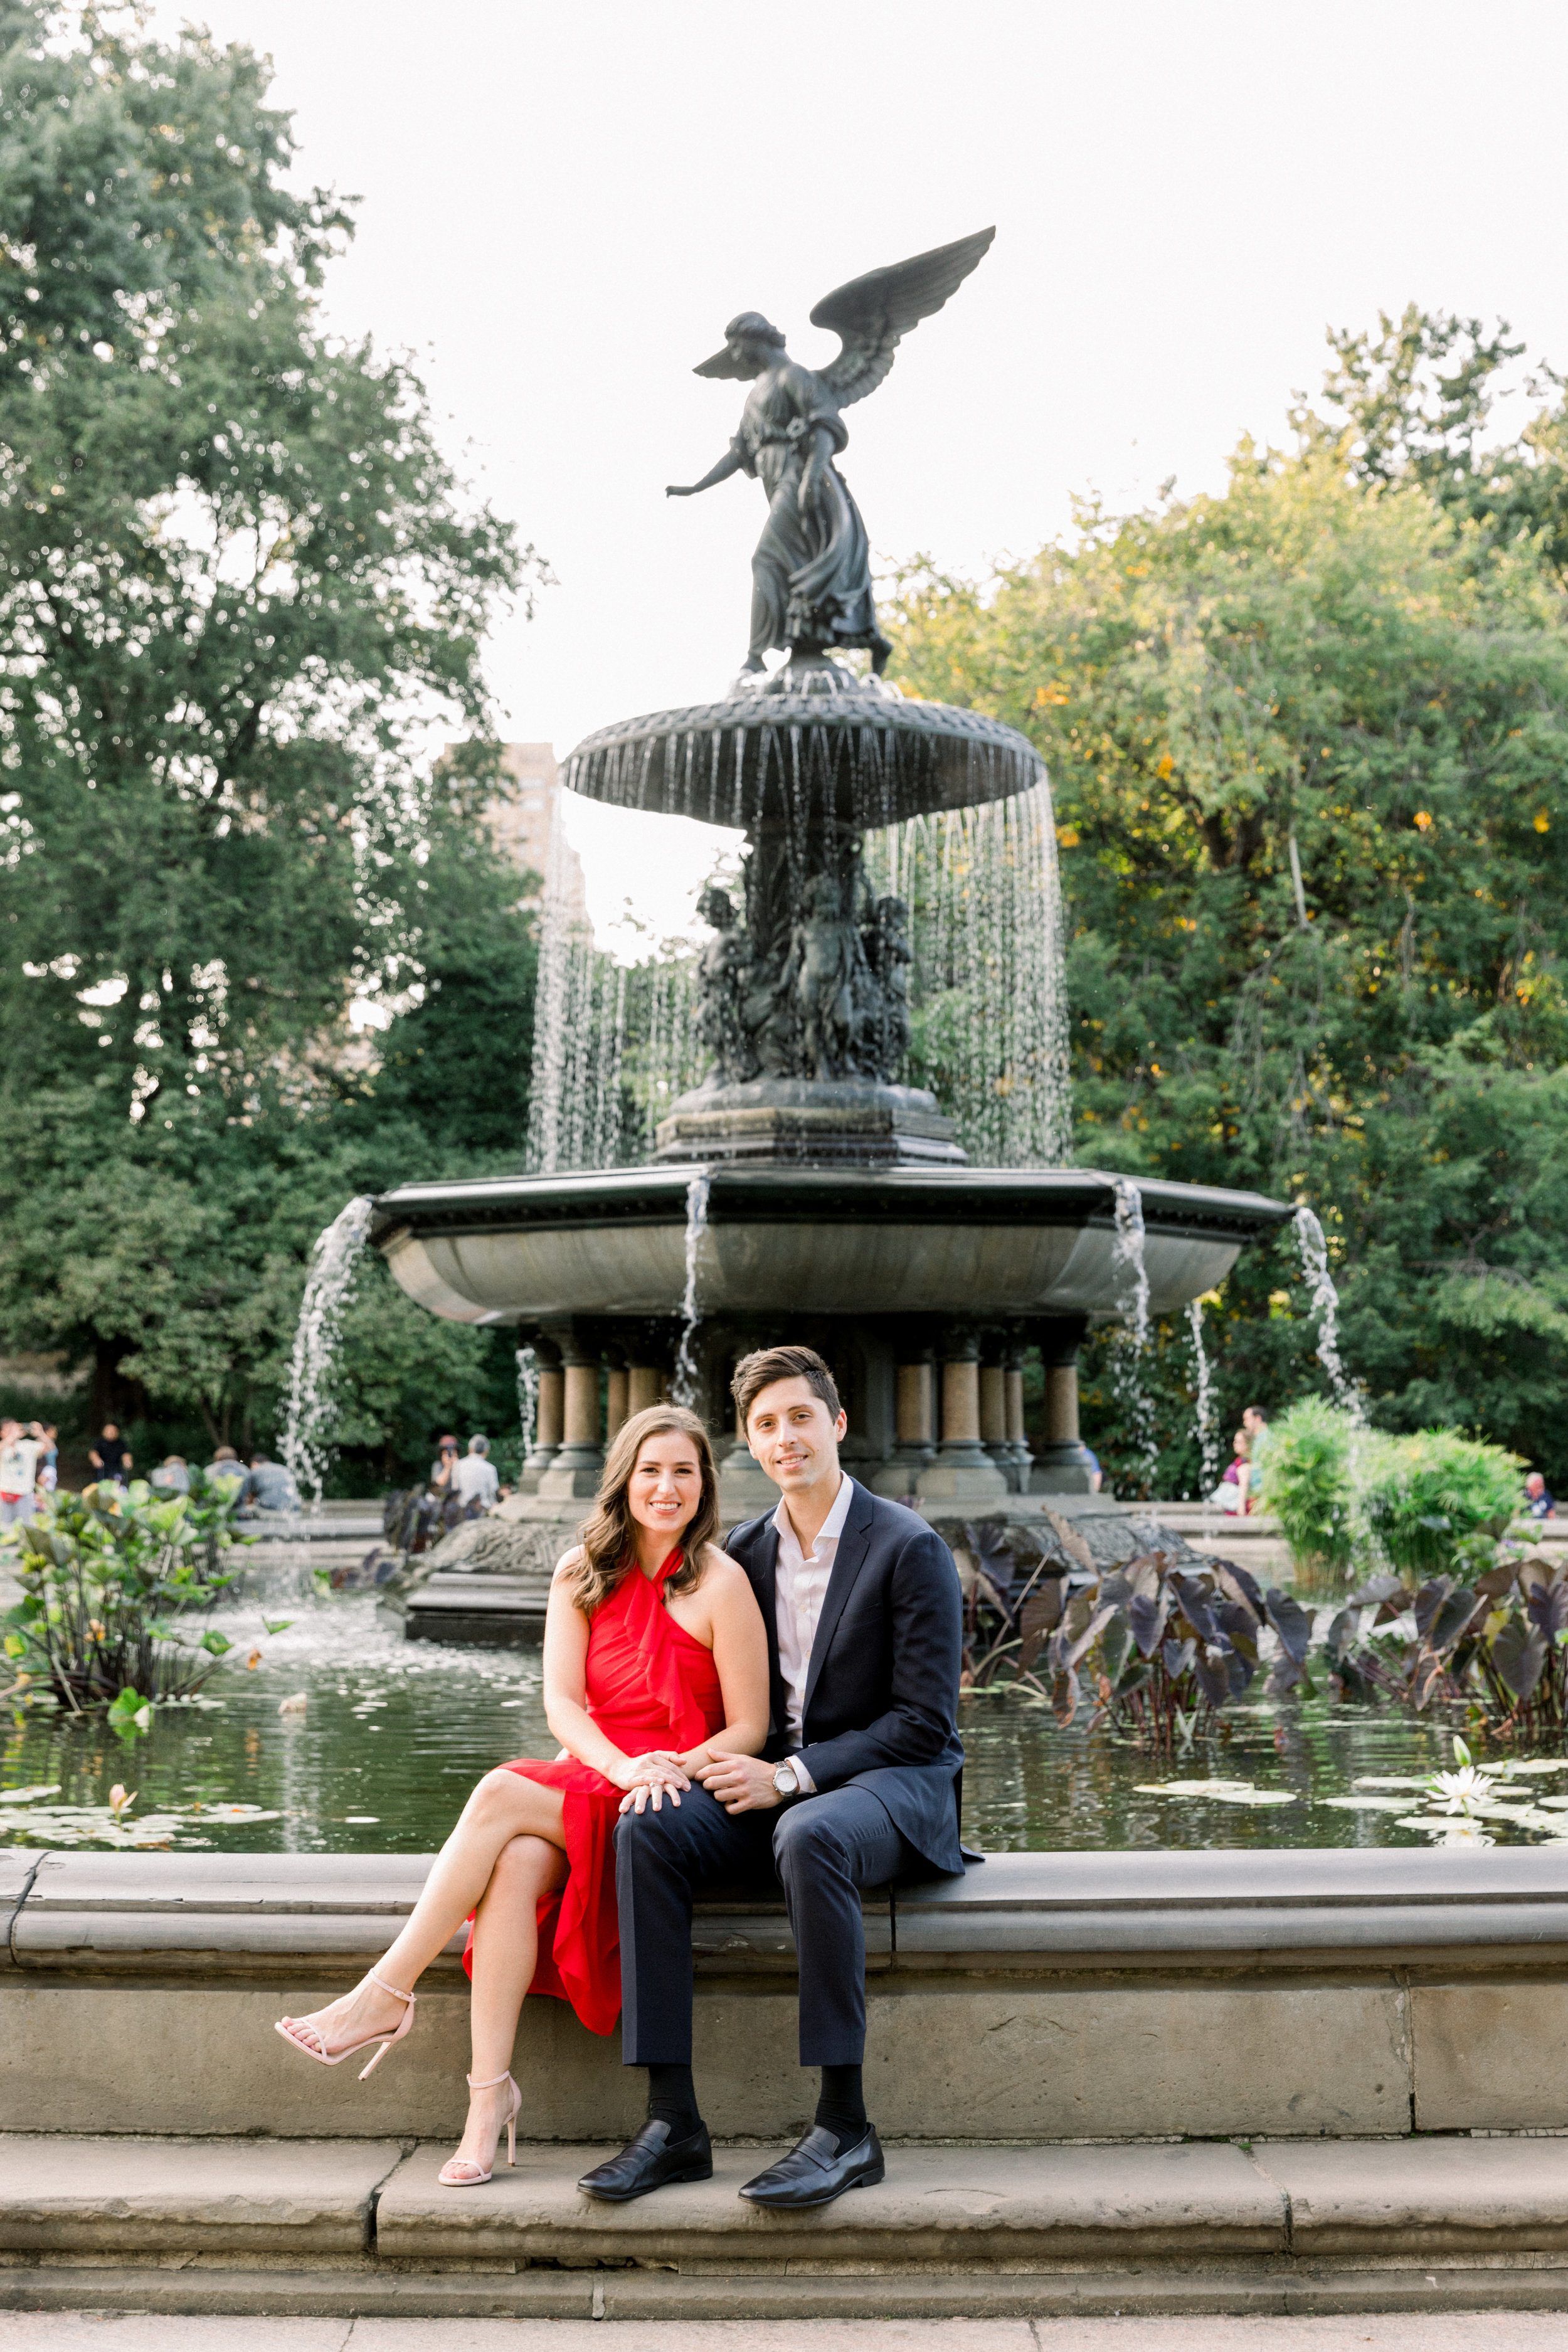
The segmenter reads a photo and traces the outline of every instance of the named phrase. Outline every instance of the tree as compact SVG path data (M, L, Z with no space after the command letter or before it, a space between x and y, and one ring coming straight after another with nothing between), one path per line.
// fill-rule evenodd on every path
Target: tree
M920 693L993 709L1034 736L1053 774L1071 940L1068 958L1079 1159L1116 1169L1264 1189L1312 1202L1326 1226L1345 1304L1345 1349L1390 1427L1415 1426L1443 1402L1502 1442L1556 1458L1568 1389L1551 1335L1568 1299L1551 1270L1568 1237L1568 1202L1545 1171L1563 1137L1565 832L1562 779L1568 763L1568 613L1552 567L1531 539L1489 539L1475 516L1453 514L1383 436L1391 480L1373 480L1326 428L1291 457L1241 447L1226 493L1114 519L1087 509L1076 545L1051 548L984 590L923 572L905 580L899 663ZM1321 1380L1287 1242L1245 1255L1212 1318L1225 1414ZM1191 1343L1176 1327L1162 1333L1154 1370L1167 1444L1161 1478L1194 1484ZM1112 1466L1137 1475L1100 1350L1089 1351L1086 1383Z
M479 1162L523 1133L533 926L479 820L499 781L479 647L498 605L546 576L509 524L466 498L435 441L422 385L404 362L326 335L316 308L323 272L353 223L330 194L289 192L289 121L266 104L267 69L251 52L187 31L172 46L148 38L137 12L0 0L0 1006L8 1045L0 1094L10 1147L0 1178L0 1310L12 1343L94 1354L99 1405L152 1403L215 1436L261 1433L271 1417L310 1241L352 1192L424 1171L428 1143ZM418 1320L426 1361L489 1363L493 1341ZM355 998L391 1013L382 1071L366 1073L348 1024ZM473 1015L503 1024L482 1085L467 1041ZM469 739L455 761L432 756L453 730Z

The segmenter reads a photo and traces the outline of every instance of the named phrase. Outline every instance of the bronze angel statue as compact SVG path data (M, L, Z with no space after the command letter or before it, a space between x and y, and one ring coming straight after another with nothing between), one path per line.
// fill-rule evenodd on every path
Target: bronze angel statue
M761 479L769 498L769 515L754 557L751 635L744 670L761 672L766 650L778 647L798 655L868 646L879 675L892 648L877 628L866 527L835 461L848 439L840 412L875 389L889 373L900 338L943 306L988 250L995 232L990 228L851 281L816 303L810 322L839 333L842 351L826 368L815 372L789 357L782 332L757 311L742 312L729 323L722 350L695 368L700 376L752 381L737 434L725 456L697 484L668 487L669 497L692 496L740 472Z

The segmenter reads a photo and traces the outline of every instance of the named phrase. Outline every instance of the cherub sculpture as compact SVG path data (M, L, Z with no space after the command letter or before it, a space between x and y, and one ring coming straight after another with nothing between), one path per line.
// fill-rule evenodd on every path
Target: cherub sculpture
M806 883L781 982L783 991L792 994L799 1019L802 1053L807 1074L823 1082L841 1077L849 1070L866 973L858 930L844 917L839 886L828 873L818 873Z
M945 303L986 252L995 234L991 228L851 281L817 303L810 322L838 332L843 349L826 368L815 372L789 357L782 332L757 311L742 312L729 323L724 348L693 371L701 376L752 380L737 435L724 457L693 486L668 486L668 496L693 496L741 471L762 481L770 501L767 522L752 561L753 588L750 642L743 668L757 673L770 647L805 654L868 646L879 676L892 648L877 628L866 527L834 460L847 443L840 411L874 390L889 372L900 339Z
M866 958L874 984L868 998L868 1018L863 1030L863 1058L868 1073L883 1082L890 1081L907 1055L911 1034L909 997L909 970L915 959L909 937L909 908L902 898L889 894L879 898L862 934Z
M698 899L696 910L700 919L712 927L715 936L703 949L697 965L697 1031L701 1041L713 1055L719 1076L725 1084L743 1083L756 1077L761 1065L747 1027L747 994L752 977L753 958L751 944L730 894L718 886L710 886Z

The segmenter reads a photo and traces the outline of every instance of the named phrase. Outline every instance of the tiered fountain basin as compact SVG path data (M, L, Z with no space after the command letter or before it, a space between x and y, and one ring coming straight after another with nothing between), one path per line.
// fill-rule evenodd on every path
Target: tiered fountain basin
M694 1240L700 1315L763 1318L781 1339L796 1316L944 1317L965 1321L1121 1314L1127 1308L1127 1275L1115 1259L1116 1178L1095 1170L989 1170L944 1166L855 1170L720 1162L703 1170L656 1166L561 1175L406 1185L378 1198L370 1237L407 1294L439 1317L477 1324L540 1324L572 1316L678 1318L686 1285L689 1210L694 1176L707 1180L706 1220ZM1221 1283L1244 1246L1291 1218L1293 1207L1254 1192L1150 1181L1141 1184L1151 1312L1168 1314Z

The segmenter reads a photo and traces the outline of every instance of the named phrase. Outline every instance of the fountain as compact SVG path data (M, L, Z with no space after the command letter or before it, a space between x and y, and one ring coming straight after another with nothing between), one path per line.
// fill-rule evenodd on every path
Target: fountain
M1115 1176L1068 1165L1068 1085L1054 827L1044 766L1028 740L984 713L913 699L885 681L860 521L833 459L846 437L838 412L885 375L900 336L944 302L991 242L987 233L840 289L812 315L845 337L841 358L816 374L795 364L766 321L744 313L703 373L756 379L738 439L699 488L738 470L761 475L773 502L753 566L752 639L742 673L718 700L617 722L587 738L564 763L569 789L616 807L701 819L744 836L738 884L706 891L700 910L709 929L685 1013L663 1013L662 1068L706 1057L706 1075L662 1105L639 1160L623 1164L626 989L564 935L548 889L529 1167L521 1176L404 1186L377 1199L369 1236L407 1293L438 1316L513 1326L536 1358L539 1409L517 1512L540 1525L541 1559L595 1486L605 1440L626 1412L667 1391L689 1396L721 1440L722 1505L735 1519L773 1503L774 1494L732 1432L727 1381L737 1358L788 1337L820 1348L846 1394L853 1475L942 1523L982 1511L1017 1518L1089 1503L1091 1463L1079 1437L1076 1358L1089 1318L1134 1318L1131 1377L1151 1318L1179 1310L1223 1280L1242 1247L1295 1213L1256 1193ZM931 973L970 1017L952 1057L958 1119L906 1076L912 1026ZM1037 1347L1046 1372L1046 1432L1033 1457L1024 1441L1023 1358ZM592 1034L614 1055L611 1083L585 1050ZM858 646L872 656L864 674L840 657Z

